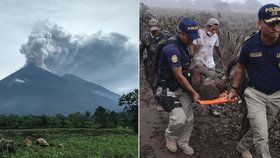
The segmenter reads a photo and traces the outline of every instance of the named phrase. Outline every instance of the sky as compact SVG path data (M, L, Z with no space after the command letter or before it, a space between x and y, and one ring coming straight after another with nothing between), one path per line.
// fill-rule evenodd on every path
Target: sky
M134 0L105 0L107 1L98 0L1 0L0 7L0 80L4 78L23 67L27 61L34 60L36 57L40 58L38 65L59 75L63 75L67 73L72 73L82 78L100 85L119 94L124 94L138 87L138 36L139 28L138 1ZM37 51L33 54L27 51ZM41 53L37 57L36 52ZM59 37L54 39L51 37Z

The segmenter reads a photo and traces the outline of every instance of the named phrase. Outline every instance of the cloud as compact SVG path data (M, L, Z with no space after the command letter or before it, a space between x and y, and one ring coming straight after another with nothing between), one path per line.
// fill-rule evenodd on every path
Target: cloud
M137 46L130 43L128 37L119 33L104 34L100 31L88 36L84 35L73 35L67 32L61 27L46 20L36 22L30 35L27 42L21 46L20 53L24 54L26 58L26 63L33 63L38 66L48 70L56 74L61 75L68 74L68 73L76 75L89 81L97 83L105 87L118 93L126 93L128 89L137 88L138 82L138 53ZM128 88L127 85L134 85L134 87ZM122 82L126 80L126 84ZM124 87L122 91L122 86Z

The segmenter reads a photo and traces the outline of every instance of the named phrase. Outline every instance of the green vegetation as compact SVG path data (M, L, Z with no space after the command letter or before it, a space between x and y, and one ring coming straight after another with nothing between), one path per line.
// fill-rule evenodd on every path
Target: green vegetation
M120 127L129 128L133 128L135 132L137 132L138 122L138 90L136 89L131 92L127 93L120 97L119 101L119 105L124 107L124 112L117 112L111 111L100 106L92 113L88 111L84 113L77 112L69 114L67 117L61 114L57 114L53 116L41 115L14 115L12 114L7 116L5 115L0 115L0 129L24 129L47 128L96 128L94 129L101 128L116 128Z
M119 104L120 106L124 106L124 111L128 113L130 115L130 119L128 119L128 124L133 127L133 129L137 134L138 130L138 89L135 89L135 90L124 95L119 99Z
M117 113L113 111L110 111L100 106L99 106L92 115L90 112L81 113L79 112L72 113L67 116L61 115L63 114L58 114L54 116L38 115L40 116L34 115L11 115L5 116L7 115L0 115L0 129L22 129L29 128L27 129L34 128L90 128L107 128L126 127L127 125L126 123L128 118L124 117L127 115L126 112L121 112Z
M93 158L136 158L138 153L138 139L137 135L138 125L138 90L136 89L124 95L119 99L119 106L124 106L124 112L117 112L111 111L100 106L92 113L88 111L84 113L76 112L66 116L59 114L53 116L41 115L40 116L34 115L0 115L0 140L5 140L0 142L0 157L9 158ZM43 147L36 144L36 139L43 138L48 142L49 146ZM32 140L32 145L27 147L30 143Z
M137 136L132 130L120 128L121 129L76 129L49 129L19 130L9 130L1 131L1 137L10 138L16 138L16 143L19 147L15 153L3 153L0 157L9 158L52 158L119 158L130 158L137 157L137 151L138 147L137 140ZM51 145L47 147L41 147L35 144L35 139L38 137L42 137ZM33 143L31 147L24 147L22 141L27 138L30 139Z

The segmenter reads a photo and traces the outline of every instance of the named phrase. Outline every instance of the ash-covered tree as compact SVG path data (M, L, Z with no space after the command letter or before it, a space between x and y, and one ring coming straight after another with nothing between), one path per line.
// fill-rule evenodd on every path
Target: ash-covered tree
M128 113L129 115L128 120L130 124L133 128L133 129L137 134L138 130L138 89L134 89L133 91L123 95L119 98L119 105L124 107L124 111Z

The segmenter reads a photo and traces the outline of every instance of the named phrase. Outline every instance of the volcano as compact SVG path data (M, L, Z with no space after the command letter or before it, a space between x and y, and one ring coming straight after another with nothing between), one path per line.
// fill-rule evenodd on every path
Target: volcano
M60 113L66 115L73 112L77 112L94 111L99 106L101 106L112 111L121 111L122 107L118 106L118 101L119 95L95 83L89 82L71 74L67 74L61 77L54 74L48 71L38 67L33 64L27 64L23 68L8 76L0 81L0 114L33 114L38 115L42 114L51 115Z

